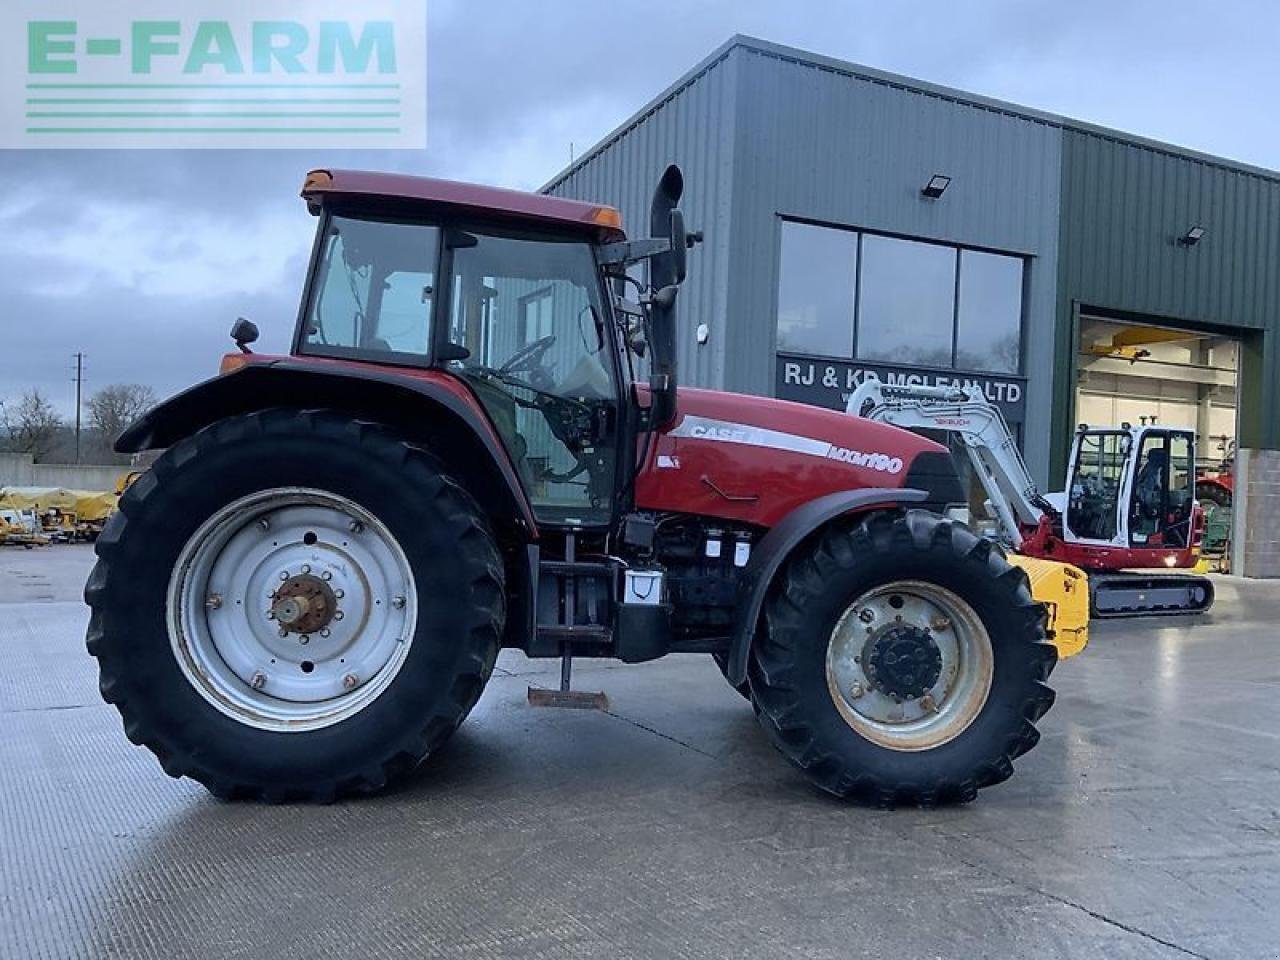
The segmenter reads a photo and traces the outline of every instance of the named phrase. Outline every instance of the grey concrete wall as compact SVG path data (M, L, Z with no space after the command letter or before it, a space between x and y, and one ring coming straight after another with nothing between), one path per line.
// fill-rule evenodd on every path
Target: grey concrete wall
M1280 451L1265 449L1242 448L1237 451L1235 463L1235 485L1233 529L1232 572L1248 577L1267 578L1280 578Z
M71 465L34 463L30 454L0 453L0 486L36 486L59 487L95 491L113 491L119 477L130 470L128 466L108 465Z

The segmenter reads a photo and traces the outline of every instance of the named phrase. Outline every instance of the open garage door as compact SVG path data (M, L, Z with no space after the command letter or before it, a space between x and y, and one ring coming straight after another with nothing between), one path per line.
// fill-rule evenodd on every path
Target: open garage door
M1081 313L1077 362L1076 421L1092 425L1157 424L1195 430L1197 437L1197 493L1207 513L1206 555L1222 556L1229 545L1234 460L1237 434L1237 389L1240 351L1238 339L1199 331L1133 323Z

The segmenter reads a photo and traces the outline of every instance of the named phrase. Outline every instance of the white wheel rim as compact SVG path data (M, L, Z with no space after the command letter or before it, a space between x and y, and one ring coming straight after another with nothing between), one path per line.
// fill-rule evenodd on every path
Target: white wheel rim
M877 587L858 597L846 610L834 628L827 648L826 677L833 703L847 724L863 737L882 746L901 751L931 750L959 736L981 712L991 690L994 657L990 637L980 618L962 598L941 586L920 581L900 581ZM907 630L931 666L919 670L920 687L905 692L876 673L875 662Z
M411 568L398 542L377 518L347 498L316 489L294 487L263 490L220 508L185 544L171 577L168 593L168 627L174 655L186 679L214 708L248 726L280 732L302 732L335 724L365 709L387 689L407 659L417 622L416 592Z

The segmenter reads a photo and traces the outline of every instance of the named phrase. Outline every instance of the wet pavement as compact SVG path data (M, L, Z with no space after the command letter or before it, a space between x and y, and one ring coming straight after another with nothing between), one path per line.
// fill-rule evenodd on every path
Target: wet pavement
M107 957L868 957L1276 958L1280 952L1280 584L1219 580L1218 608L1199 620L1152 620L1095 626L1093 646L1053 675L1060 701L1040 725L1045 737L1008 782L960 809L888 812L844 806L813 790L766 744L748 706L726 686L708 658L685 656L643 666L579 663L579 686L609 693L611 713L531 709L524 700L528 683L554 684L557 665L505 654L478 707L457 736L404 787L387 795L320 808L256 806L218 802L193 783L166 778L149 754L125 741L116 711L101 702L82 638L87 615L76 596L91 559L85 547L0 551L0 945L2 958Z

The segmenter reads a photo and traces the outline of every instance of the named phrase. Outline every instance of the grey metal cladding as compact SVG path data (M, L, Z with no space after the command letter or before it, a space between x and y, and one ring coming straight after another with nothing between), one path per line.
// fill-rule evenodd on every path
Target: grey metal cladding
M1069 128L1064 135L1062 230L1060 272L1064 300L1158 316L1257 329L1275 326L1280 311L1280 175L1265 175L1261 171ZM1196 224L1206 228L1204 240L1190 248L1177 241Z
M705 242L689 252L689 275L679 298L680 331L677 339L681 382L723 388L726 341L724 332L729 278L727 227L732 193L735 108L735 74L724 65L731 49L727 45L684 77L673 89L662 95L544 188L544 193L612 204L621 209L629 237L647 236L651 193L666 165L679 163L685 175L685 193L681 204L689 230L703 230ZM698 348L693 331L704 321L714 331L709 344Z
M729 352L725 386L755 393L772 393L780 215L1023 254L1031 257L1025 311L1024 372L1052 367L1062 131L1049 122L753 46L739 47L734 58L740 75L729 306L737 348ZM1027 456L1034 468L1047 464L1051 385L1048 378L1033 378L1028 387ZM934 172L954 178L941 200L922 199L920 190Z

